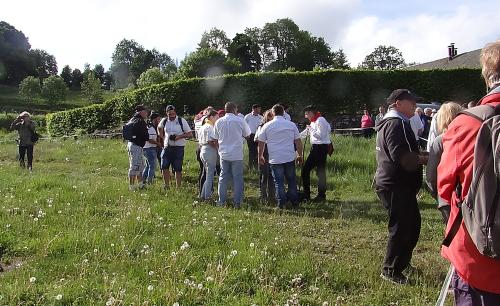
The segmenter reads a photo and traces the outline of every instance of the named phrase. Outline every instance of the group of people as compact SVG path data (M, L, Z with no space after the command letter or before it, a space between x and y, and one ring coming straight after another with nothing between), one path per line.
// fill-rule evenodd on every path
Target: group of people
M377 168L375 178L376 193L389 215L387 250L383 264L381 278L403 285L408 279L404 272L411 271L412 253L420 236L421 218L417 202L417 196L423 181L422 169L426 165L426 181L432 194L436 199L446 225L446 233L440 253L451 262L454 271L451 280L456 305L500 305L500 261L496 256L500 242L498 206L500 190L498 155L500 115L500 40L482 49L480 60L484 79L489 93L478 102L478 106L467 109L454 102L447 102L433 115L431 110L416 110L416 105L420 98L406 89L395 89L387 99L386 104L389 110L376 125L377 136L376 143ZM428 124L429 142L424 146L419 143L419 137L425 133ZM429 147L428 154L421 151L421 147ZM482 168L488 162L489 169ZM488 224L480 224L481 219Z
M254 104L250 113L245 116L241 115L236 104L228 102L221 111L208 106L195 117L195 134L198 145L196 153L200 168L198 179L199 185L199 199L206 201L212 200L214 192L214 179L218 174L217 195L217 205L226 205L228 201L228 188L232 187L232 205L236 208L240 207L244 197L244 142L248 147L248 170L259 170L260 199L267 202L276 201L278 207L282 209L288 202L295 208L301 200L311 200L311 186L310 172L315 168L318 178L318 193L312 200L317 202L326 200L326 161L333 148L330 139L330 125L314 106L310 105L304 109L304 116L311 122L301 133L282 104L276 104L262 115L260 105ZM193 132L185 119L177 116L174 105L166 106L166 117L162 119L158 113L150 112L144 105L138 105L133 116L123 129L124 138L128 141L127 147L129 158L129 190L142 189L153 182L156 160L159 161L165 190L170 187L171 172L175 174L177 188L182 184L182 169L186 140L193 137ZM296 177L296 164L303 165L301 173L303 192L299 194ZM311 148L308 158L304 162L303 141L310 140Z

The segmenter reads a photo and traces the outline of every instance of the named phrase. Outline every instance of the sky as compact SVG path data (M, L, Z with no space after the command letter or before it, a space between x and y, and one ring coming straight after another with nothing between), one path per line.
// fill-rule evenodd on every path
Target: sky
M55 56L60 71L65 64L81 70L86 62L93 66L100 63L109 68L113 51L117 43L124 38L133 39L148 49L154 48L169 55L180 62L188 53L195 50L203 32L215 27L224 30L230 38L248 27L263 27L265 23L288 17L294 20L301 29L310 31L313 35L324 37L333 50L343 49L351 65L356 66L379 45L393 45L401 51L406 61L421 63L446 57L448 44L454 41L460 53L481 48L487 43L500 39L500 19L498 15L498 0L413 1L323 0L185 0L179 1L163 0L88 0L84 1L64 0L19 0L13 1L1 0L0 20L10 23L27 36L33 48L43 49Z

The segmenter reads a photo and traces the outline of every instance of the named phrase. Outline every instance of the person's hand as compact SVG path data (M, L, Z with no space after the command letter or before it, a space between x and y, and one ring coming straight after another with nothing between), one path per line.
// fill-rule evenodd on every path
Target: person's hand
M259 156L259 163L260 165L264 165L266 161L265 160L264 156Z
M298 157L297 155L296 162L298 165L304 164L303 163L303 157L299 155Z

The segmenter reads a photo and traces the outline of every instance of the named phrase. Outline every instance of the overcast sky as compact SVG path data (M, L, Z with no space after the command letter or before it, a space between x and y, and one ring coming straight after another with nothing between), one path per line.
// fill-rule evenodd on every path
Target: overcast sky
M247 27L261 27L267 22L272 22L279 18L291 17L302 29L310 31L314 36L323 36L333 49L343 48L351 65L355 66L379 44L392 45L400 49L407 62L425 62L447 56L447 47L450 42L455 42L460 53L480 48L489 42L500 39L500 23L497 0L416 1L308 0L186 0L179 1L159 0L78 0L18 0L12 1L2 0L0 19L13 25L27 36L33 48L44 49L55 56L60 70L67 64L74 68L83 68L84 63L101 64L108 68L111 62L111 55L117 43L123 38L134 39L148 49L155 48L181 61L185 55L195 49L203 32L213 27L224 29L230 38Z

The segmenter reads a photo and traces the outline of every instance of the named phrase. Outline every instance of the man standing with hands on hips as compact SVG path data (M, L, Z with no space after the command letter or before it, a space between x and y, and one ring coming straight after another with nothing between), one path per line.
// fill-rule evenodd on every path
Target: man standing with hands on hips
M395 89L387 99L387 103L389 111L377 127L376 149L377 167L375 178L376 193L383 205L387 209L389 217L388 229L389 233L386 253L382 269L381 278L397 284L407 284L407 277L402 273L410 267L412 252L418 242L421 224L421 218L417 202L417 195L422 183L422 165L427 163L427 157L420 154L418 143L412 130L410 119L414 115L417 101L421 99L406 89Z
M160 137L164 139L164 146L161 157L162 158L161 167L164 183L164 189L168 189L170 181L170 173L169 168L172 167L172 170L175 172L176 186L180 188L182 180L182 169L186 139L192 137L192 131L185 119L177 116L175 108L173 105L168 105L166 108L167 117L162 119L158 126L158 133Z
M249 169L257 169L257 160L258 156L257 149L257 144L254 139L256 131L258 127L262 122L261 107L257 104L252 105L252 112L246 115L244 119L250 128L251 132L250 136L247 139L248 148L249 150L248 155L249 161L248 165Z

